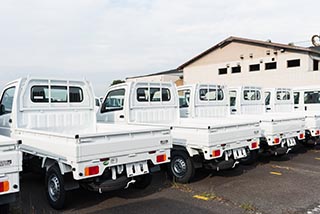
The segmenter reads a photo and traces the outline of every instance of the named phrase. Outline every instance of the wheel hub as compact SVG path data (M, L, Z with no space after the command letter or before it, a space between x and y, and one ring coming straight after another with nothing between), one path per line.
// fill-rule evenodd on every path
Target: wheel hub
M57 176L56 175L52 175L49 179L48 184L48 192L50 197L52 201L57 201L59 199L60 195L60 182Z
M174 160L172 167L173 170L172 170L175 176L180 177L184 176L187 170L186 162L182 159L180 158L178 158Z

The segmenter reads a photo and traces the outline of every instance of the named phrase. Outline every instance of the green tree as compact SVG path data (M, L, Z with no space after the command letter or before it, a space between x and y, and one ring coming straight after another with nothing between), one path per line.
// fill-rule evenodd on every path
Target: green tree
M117 85L115 84L120 84L126 82L123 80L113 80L113 81L110 86Z

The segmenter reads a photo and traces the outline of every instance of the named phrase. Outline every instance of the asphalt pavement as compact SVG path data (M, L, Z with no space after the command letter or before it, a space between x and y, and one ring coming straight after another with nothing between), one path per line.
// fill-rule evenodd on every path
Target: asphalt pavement
M189 184L183 185L168 180L165 172L160 172L155 174L151 185L146 190L129 189L101 194L82 190L76 190L69 193L67 208L59 212L52 209L47 203L44 191L44 180L42 176L29 173L22 176L21 185L21 193L18 200L11 208L12 213L81 213L98 214L102 213L115 214L119 213L134 214L141 214L188 213L193 214L216 213L268 213L272 214L283 213L293 214L304 213L313 214L320 213L320 150L313 148L308 148L300 146L286 157L277 157L261 156L255 164L248 166L239 166L231 170L216 172L201 170L197 171L195 180Z

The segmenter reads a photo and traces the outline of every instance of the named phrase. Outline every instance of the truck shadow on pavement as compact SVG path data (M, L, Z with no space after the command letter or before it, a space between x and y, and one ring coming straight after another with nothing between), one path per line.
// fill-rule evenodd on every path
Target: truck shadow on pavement
M211 212L207 209L200 208L199 206L195 206L190 203L187 203L171 199L163 198L156 198L158 199L153 199L135 202L123 205L116 206L111 208L103 209L98 211L90 212L90 214L98 214L102 213L115 214L124 213L124 212L132 214L138 214L149 213L158 214L168 213L172 214L189 213L206 214Z
M159 172L154 174L153 179L151 185L144 189L136 189L131 187L127 189L109 192L104 193L100 194L96 192L92 192L82 189L73 190L68 192L67 199L67 207L61 211L66 213L73 212L77 213L83 209L95 206L107 200L116 198L123 199L137 199L145 197L161 191L166 188L170 188L172 183L168 180L165 172ZM19 197L16 203L12 207L12 213L62 213L52 209L48 203L46 197L45 192L44 177L38 174L27 173L23 175L21 183L21 192Z

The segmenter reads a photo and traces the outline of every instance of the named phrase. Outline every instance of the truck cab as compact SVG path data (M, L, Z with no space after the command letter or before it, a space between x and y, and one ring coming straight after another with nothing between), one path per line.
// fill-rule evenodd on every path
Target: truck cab
M318 86L307 86L303 87L293 88L294 98L294 106L293 108L296 113L300 113L304 115L306 118L306 143L309 144L319 144L320 142L319 137L320 139L320 87Z
M231 108L230 106L230 111L234 116L236 118L255 118L259 120L262 132L261 139L261 152L267 152L273 155L286 155L296 144L296 140L302 140L306 137L304 131L305 125L305 116L293 114L287 111L290 107L290 103L294 101L288 99L292 98L292 91L287 92L285 89L279 89L279 91L274 90L274 94L272 90L264 90L260 87L244 86L240 86L238 87L230 87L229 90ZM267 95L263 96L263 92Z
M126 83L113 86L108 89L102 105L97 117L98 122L105 123L120 123L125 122L129 124L140 124L151 126L159 125L165 127L171 127L171 131L173 139L173 148L171 152L171 162L169 166L169 172L177 182L185 183L191 181L195 173L195 169L204 167L215 170L229 169L235 167L240 161L248 156L248 151L258 149L259 147L259 123L255 121L236 122L225 119L197 118L187 118L192 112L188 109L179 108L179 106L190 106L194 101L192 97L193 91L187 91L183 92L185 100L178 96L178 91L173 83L165 82L128 82ZM200 105L210 112L209 114L214 113L206 104L211 95L210 93L201 95L201 101ZM118 99L117 106L113 105L113 99ZM196 108L199 114L205 113L200 108ZM211 91L210 88L207 93Z

